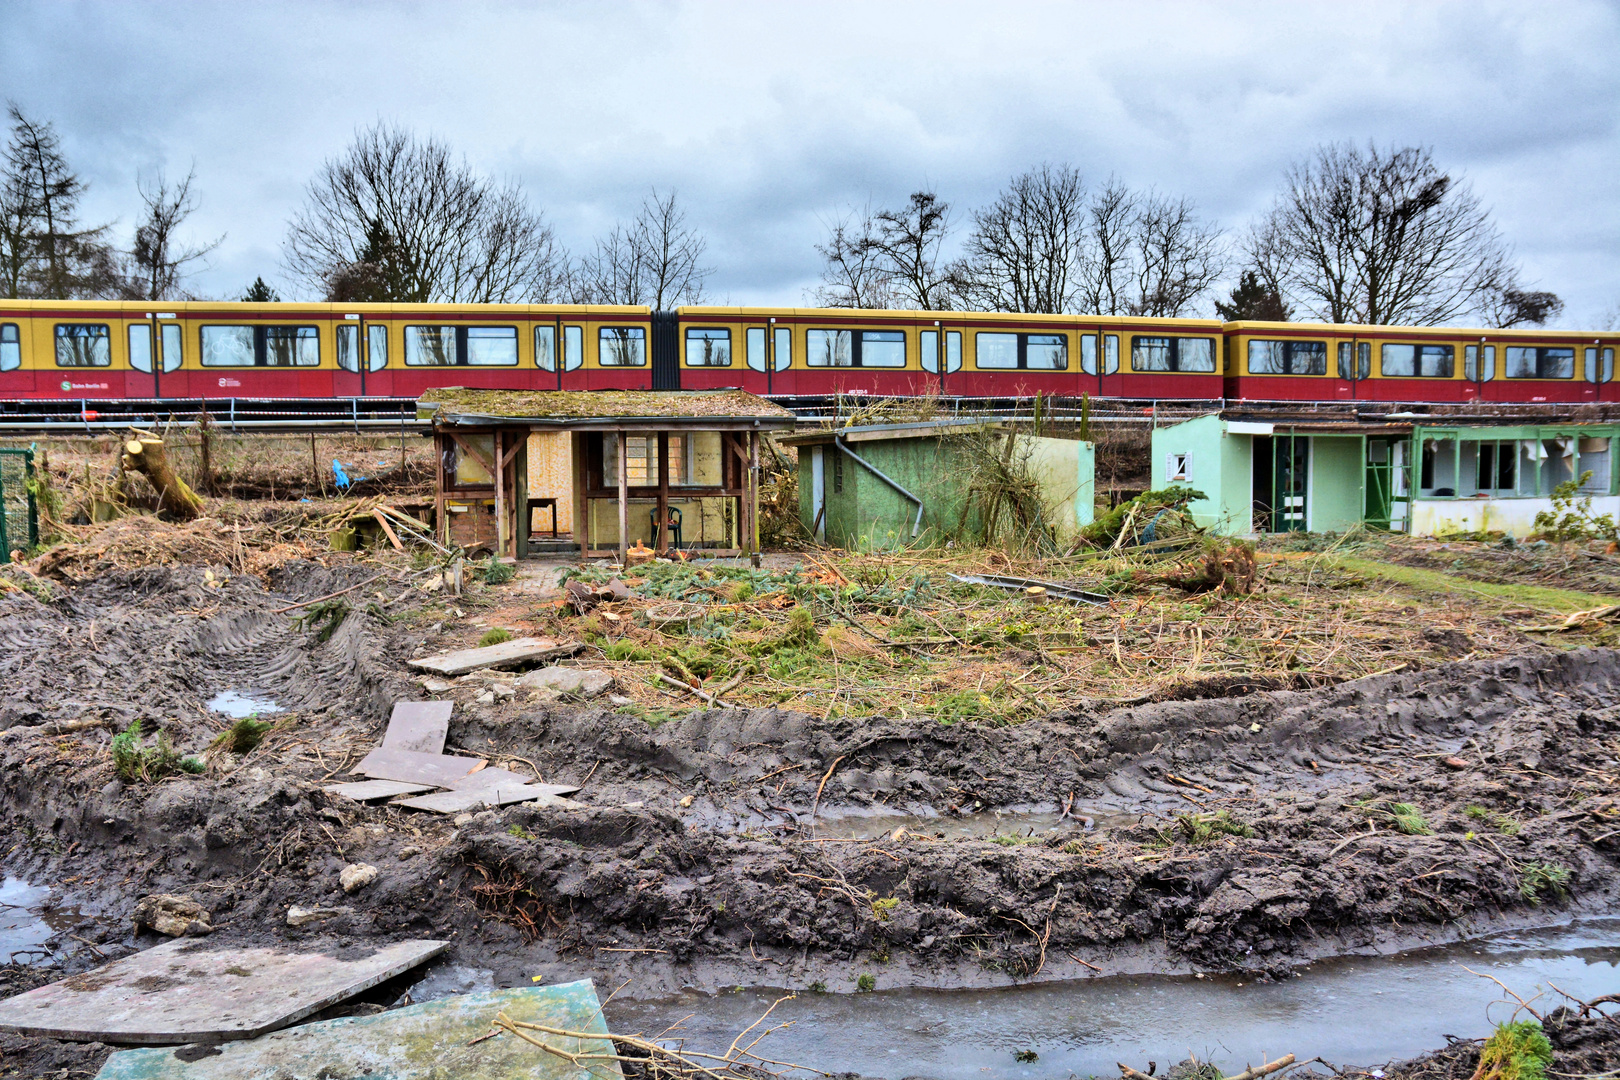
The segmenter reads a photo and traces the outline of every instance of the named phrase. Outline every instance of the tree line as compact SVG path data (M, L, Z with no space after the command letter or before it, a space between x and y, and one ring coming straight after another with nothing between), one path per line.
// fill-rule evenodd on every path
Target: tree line
M1246 230L1233 234L1206 218L1191 199L1129 186L1113 176L1093 185L1073 165L1045 163L1012 178L990 203L960 215L932 189L918 190L901 205L852 210L828 225L811 300L822 306L1282 320L1301 318L1341 323L1444 324L1469 319L1499 327L1544 323L1564 307L1555 294L1526 287L1513 252L1468 184L1442 170L1429 149L1323 145L1287 170L1271 205ZM674 194L650 190L635 214L575 256L517 182L480 174L441 140L379 121L319 168L287 226L282 270L303 294L335 302L590 303L671 307L702 302L713 269L703 263L708 244ZM53 125L28 117L13 103L0 183L0 296L48 298L187 299L189 280L224 239L185 244L181 229L197 207L194 170L176 184L159 175L137 179L140 215L125 247L114 242L112 226L86 224L80 206L87 186L66 160ZM279 298L261 276L240 298L260 301ZM1216 289L1235 272L1236 284L1219 297Z

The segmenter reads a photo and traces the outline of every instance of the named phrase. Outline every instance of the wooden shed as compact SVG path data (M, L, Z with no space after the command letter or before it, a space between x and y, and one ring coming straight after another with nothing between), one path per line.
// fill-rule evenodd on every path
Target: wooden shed
M796 420L791 412L742 390L686 391L522 391L445 388L425 392L418 410L432 419L436 449L435 521L441 542L486 547L502 557L526 558L530 542L529 435L541 431L566 433L571 483L570 504L573 537L582 557L623 556L644 531L660 554L669 550L682 505L714 517L717 528L701 542L706 554L740 554L758 551L759 439L764 432L792 428ZM645 529L638 520L645 509Z

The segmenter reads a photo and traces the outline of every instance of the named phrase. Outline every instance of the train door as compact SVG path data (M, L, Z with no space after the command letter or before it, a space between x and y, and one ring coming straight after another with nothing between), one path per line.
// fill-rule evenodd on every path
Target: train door
M1355 400L1368 397L1365 383L1371 373L1371 343L1353 340L1338 342L1334 383L1334 400Z
M1614 348L1602 346L1599 341L1583 349L1583 376L1586 382L1583 400L1596 401L1604 401L1603 385L1612 381L1614 373Z
M952 373L959 372L962 366L962 332L958 330L942 330L940 322L934 322L934 329L926 329L919 332L919 350L921 366L924 373L923 385L919 389L924 392L937 390L941 394L949 393Z
M152 313L147 315L148 323L131 322L128 326L128 354L132 373L124 392L131 397L188 397L183 375L175 375L166 381L163 375L180 372L183 362L183 330L173 313ZM154 338L157 342L157 356L152 355Z
M1472 344L1464 346L1464 379L1463 400L1486 400L1486 384L1494 379L1496 371L1496 359L1497 349L1495 345L1484 345L1483 338L1479 344Z
M387 324L368 323L362 315L345 315L335 328L337 369L333 383L333 397L387 396L392 393L391 379L386 373L388 354Z
M557 367L557 390L589 390L584 366L585 354L584 326L562 322L558 326L560 346Z
M1120 335L1096 331L1081 334L1080 393L1091 393L1099 397L1124 397L1124 382L1120 367Z

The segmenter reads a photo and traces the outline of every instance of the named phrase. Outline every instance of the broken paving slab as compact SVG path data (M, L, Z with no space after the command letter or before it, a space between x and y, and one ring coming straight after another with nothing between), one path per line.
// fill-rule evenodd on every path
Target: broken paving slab
M326 787L322 789L325 793L339 795L358 802L368 802L401 796L420 794L432 790L439 785L402 782L390 780L369 780Z
M517 773L506 769L491 766L476 771L447 786L457 790L523 785L533 783L535 778L531 776Z
M571 983L457 995L368 1016L347 1017L303 1025L249 1041L219 1046L128 1050L111 1055L96 1080L240 1080L247 1077L272 1077L282 1080L433 1080L450 1076L475 1080L607 1080L623 1076L616 1061L593 1058L578 1065L504 1032L486 1039L500 1013L515 1021L603 1035L599 1040L547 1036L529 1031L571 1053L613 1054L596 992L590 980Z
M568 803L572 806L583 806L560 797L579 791L578 786L543 784L528 784L501 787L475 788L440 792L398 801L390 805L441 813L458 813L468 810L502 806L523 802L538 801L545 804L552 800Z
M449 722L454 706L452 701L402 701L395 703L381 746L385 749L393 749L432 754L443 754Z
M487 759L419 753L408 751L379 748L370 752L352 771L370 778L443 787L450 787L484 766Z
M340 957L328 951L296 952L260 947L235 947L218 942L181 939L169 942L58 982L0 1001L0 1030L28 1036L141 1045L212 1043L251 1038L286 1026L370 988L446 950L447 941L411 940L371 949L345 949Z
M560 644L550 639L525 637L489 646L450 652L409 660L407 665L415 669L446 676L460 675L484 668L511 666L573 655L585 647L581 642Z
M558 667L554 666L535 669L517 678L512 685L516 690L555 691L559 693L576 693L585 698L596 697L611 687L614 681L613 674L602 670Z

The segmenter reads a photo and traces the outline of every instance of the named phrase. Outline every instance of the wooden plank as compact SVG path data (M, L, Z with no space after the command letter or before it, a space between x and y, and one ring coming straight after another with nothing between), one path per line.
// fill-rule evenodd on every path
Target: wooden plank
M0 1030L30 1036L151 1046L191 1042L214 1043L253 1038L293 1023L329 1005L347 999L446 950L448 941L414 940L382 946L349 960L325 951L296 952L273 948L232 946L205 939L175 939L82 974L0 1001Z
M629 548L628 531L628 484L627 439L622 431L617 435L618 457L618 486L617 490L619 535L619 561L621 565L627 565L627 553Z
M469 775L484 763L483 759L468 757L456 757L380 748L373 751L354 768L353 772L373 778L441 787L448 787Z
M321 789L327 793L337 795L360 802L373 801L400 796L417 794L434 790L434 785L417 784L388 780L368 780L337 785Z
M499 787L463 789L439 792L396 801L389 805L442 813L457 813L469 810L508 805L515 803L559 798L578 791L578 786L542 784L529 784Z
M572 655L585 647L580 643L559 644L551 639L523 637L495 645L439 654L407 661L411 668L448 676L459 675L484 668L502 667Z
M382 743L382 748L441 755L446 741L448 725L454 706L452 701L402 701L395 703Z
M616 1061L589 1059L579 1066L509 1035L485 1039L499 1013L521 1022L606 1035L599 998L588 979L554 986L518 988L450 996L373 1015L348 1017L308 1024L246 1042L227 1043L209 1054L178 1054L172 1049L137 1049L113 1053L98 1076L98 1080L239 1080L250 1077L322 1077L337 1080L432 1080L453 1076L470 1080L615 1080L622 1076ZM604 1039L565 1040L558 1044L589 1054L614 1053L613 1044Z

